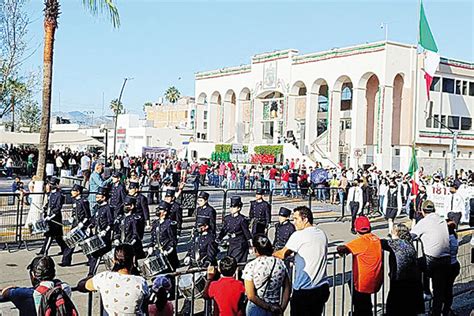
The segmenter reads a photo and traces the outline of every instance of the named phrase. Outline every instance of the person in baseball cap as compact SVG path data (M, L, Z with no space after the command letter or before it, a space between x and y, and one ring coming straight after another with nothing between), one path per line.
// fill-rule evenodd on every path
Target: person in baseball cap
M360 234L363 234L371 232L371 227L369 219L365 216L360 216L357 218L356 219L354 224L356 232Z

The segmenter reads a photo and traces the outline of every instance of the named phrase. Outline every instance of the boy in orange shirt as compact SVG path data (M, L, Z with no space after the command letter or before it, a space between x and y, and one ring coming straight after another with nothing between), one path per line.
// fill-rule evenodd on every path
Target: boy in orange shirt
M382 258L382 249L380 239L375 235L371 233L371 227L368 218L364 216L361 216L356 219L354 224L358 237L345 245L336 247L340 255L353 254L353 273L354 291L352 300L353 302L355 316L366 315L372 315L372 309L371 294L377 293L381 286L383 281Z

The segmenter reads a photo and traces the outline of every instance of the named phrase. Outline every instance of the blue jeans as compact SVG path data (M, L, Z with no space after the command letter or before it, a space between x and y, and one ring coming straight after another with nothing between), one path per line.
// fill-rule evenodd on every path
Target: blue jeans
M288 195L288 182L284 181L281 182L282 186L282 190L283 189L281 193L281 196L285 196Z
M379 196L379 211L384 215L385 215L383 209L383 205L385 196L381 195L383 196Z
M317 199L321 201L325 201L327 198L326 192L326 188L324 184L318 184L317 187Z
M240 177L240 189L243 189L241 190L245 189L245 177Z
M297 197L298 195L297 188L297 184L295 183L289 183L290 190L292 197Z
M345 194L344 190L338 190L339 199L339 203L342 204L344 203L344 198Z
M276 180L274 179L270 179L269 182L269 187L270 191L274 190L276 185Z
M249 316L273 316L273 314L269 311L262 308L250 301L247 302L246 311L246 315Z

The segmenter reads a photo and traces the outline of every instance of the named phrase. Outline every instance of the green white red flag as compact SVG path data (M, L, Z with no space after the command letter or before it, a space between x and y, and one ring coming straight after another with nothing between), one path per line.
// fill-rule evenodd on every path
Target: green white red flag
M418 194L419 172L419 168L416 156L416 152L415 147L413 144L412 151L412 155L408 173L410 174L411 180L411 193L412 195L416 195Z
M438 67L440 61L440 57L437 46L430 28L424 11L423 2L421 2L420 10L419 29L419 42L420 46L424 49L424 70L425 74L424 76L426 84L426 88L428 100L430 100L430 89L433 78Z

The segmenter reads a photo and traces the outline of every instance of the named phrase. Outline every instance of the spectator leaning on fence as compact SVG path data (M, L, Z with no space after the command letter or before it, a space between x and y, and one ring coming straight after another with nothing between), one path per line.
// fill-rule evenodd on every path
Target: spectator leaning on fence
M99 291L103 302L104 308L108 315L145 315L148 308L147 302L149 295L149 289L146 280L142 277L137 275L133 275L135 258L133 246L126 244L121 244L116 247L114 253L114 265L111 271L105 271L93 276L80 281L76 287L81 291L86 292Z
M345 245L336 247L340 255L353 254L353 265L352 270L353 276L354 290L352 294L352 299L354 310L354 315L372 315L372 309L371 294L378 292L383 282L382 259L382 251L380 239L375 235L371 233L371 226L368 218L364 216L360 216L355 221L355 227L358 237Z
M246 316L264 316L281 315L287 307L289 301L291 290L291 285L286 267L282 259L272 257L273 247L268 237L263 234L256 234L253 238L254 251L256 258L245 266L243 273L243 278L245 282L246 293L248 300L246 311ZM280 298L283 292L281 303Z
M329 297L329 286L326 274L327 261L328 241L326 234L318 228L313 226L313 215L310 209L305 206L301 206L294 209L293 219L297 230L290 237L284 248L274 253L274 256L281 259L288 257L291 253L295 253L295 276L293 286L293 294L291 300L291 316L321 315L325 304Z
M417 259L417 252L412 243L409 228L403 224L395 224L391 234L393 239L385 239L381 240L383 250L389 252L389 268L390 286L388 294L386 306L387 310L387 316L396 316L400 315L413 316L424 313L424 307L423 294L421 280L421 272L418 266Z
M449 275L451 258L450 257L449 236L447 224L439 215L435 213L435 207L433 201L427 200L422 205L423 218L412 228L411 233L414 237L420 239L422 243L424 254L421 264L424 274L424 278L423 282L425 294L429 295L430 291L428 278L431 278L432 282L433 294L432 315L440 315L447 298L447 294L449 283Z
M245 307L244 303L245 299L245 288L241 281L236 280L234 277L237 267L237 262L232 256L226 256L219 263L219 272L222 274L218 281L213 281L215 277L215 270L214 266L209 266L208 271L207 280L203 295L204 299L214 299L214 316L241 316L245 315Z

